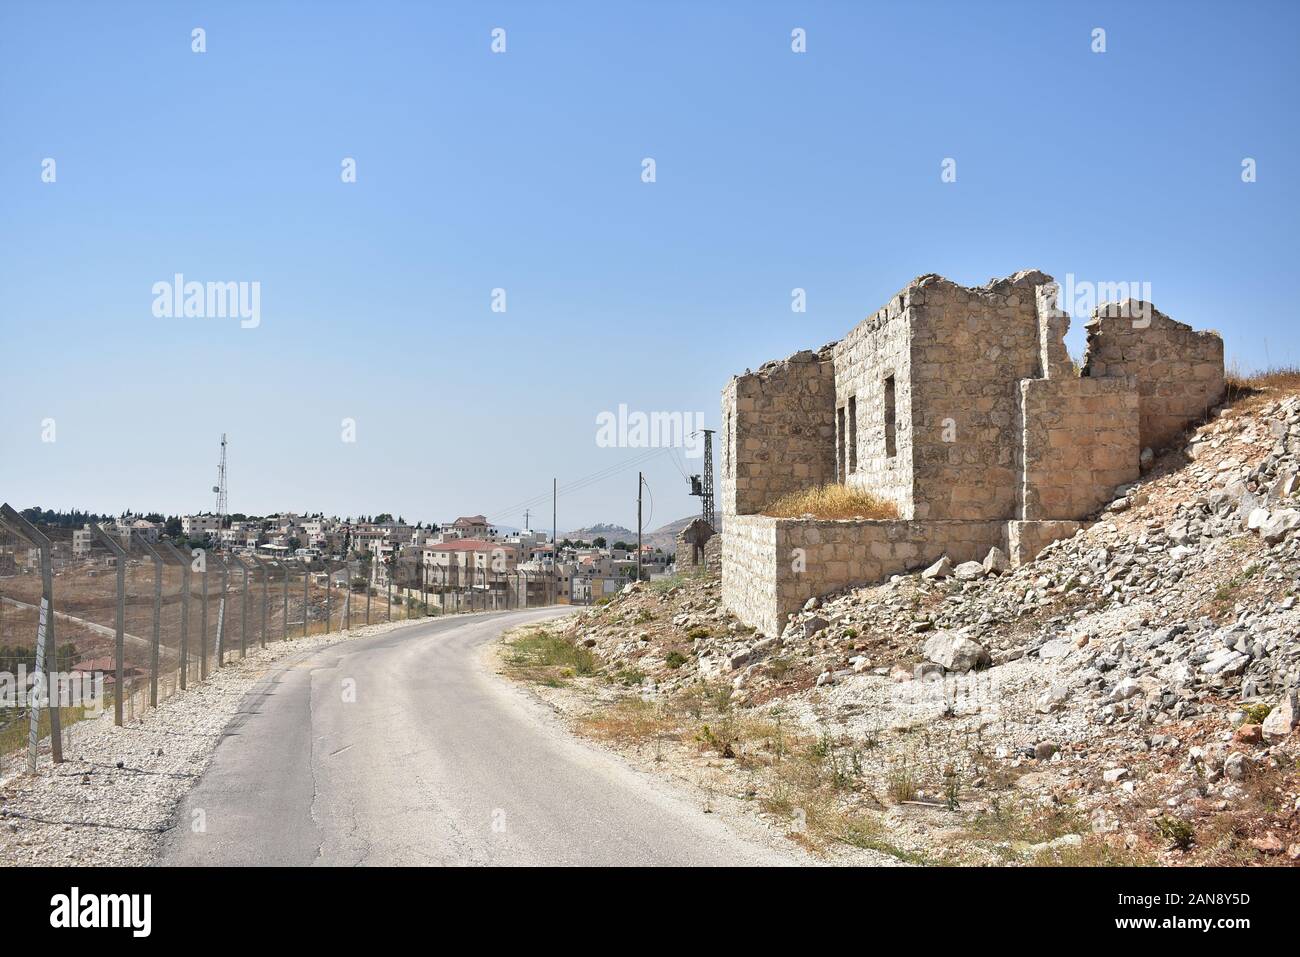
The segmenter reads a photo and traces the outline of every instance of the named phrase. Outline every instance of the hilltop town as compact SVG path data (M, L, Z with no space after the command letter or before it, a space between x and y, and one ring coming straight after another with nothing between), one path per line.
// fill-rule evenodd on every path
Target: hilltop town
M390 514L344 518L284 512L263 517L240 514L197 513L171 517L127 512L105 524L121 543L170 541L185 548L208 548L239 556L304 563L337 588L351 581L355 587L387 590L390 584L398 595L423 593L425 586L441 585L455 589L503 590L525 580L539 602L586 605L612 595L638 574L636 534L618 526L596 526L623 532L623 538L594 535L590 540L566 535L558 543L541 530L500 529L481 514L461 516L448 523L409 523ZM663 529L646 535L653 540L641 547L640 575L647 580L675 572L675 548ZM89 522L76 522L64 560L89 558L96 543ZM29 508L31 519L50 522L70 517ZM437 606L439 593L420 597Z

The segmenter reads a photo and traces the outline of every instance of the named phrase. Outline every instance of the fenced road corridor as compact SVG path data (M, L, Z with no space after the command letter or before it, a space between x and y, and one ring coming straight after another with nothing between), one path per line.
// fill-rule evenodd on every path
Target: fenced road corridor
M757 864L790 862L780 852L737 835L716 815L708 815L613 758L568 736L530 698L493 673L483 647L507 628L556 615L560 608L430 622L322 649L266 678L217 748L210 767L186 799L164 843L164 865L315 865L516 864L520 865ZM199 833L185 823L200 818L205 828Z

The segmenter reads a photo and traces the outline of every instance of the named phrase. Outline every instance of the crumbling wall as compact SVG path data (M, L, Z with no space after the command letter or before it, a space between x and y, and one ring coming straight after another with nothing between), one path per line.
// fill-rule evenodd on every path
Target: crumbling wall
M909 313L909 285L884 307L858 325L833 348L836 419L836 475L848 486L865 490L896 503L899 515L910 518L913 508L911 350L912 325ZM886 382L892 378L892 415L887 415Z
M913 310L911 354L915 519L983 520L1015 518L1018 504L1019 380L1043 375L1044 349L1037 302L1038 289L1052 279L1039 271L1026 271L971 289L937 276L922 277L909 292Z
M834 481L835 459L834 377L828 348L819 353L803 351L781 361L768 363L755 372L733 378L724 391L722 401L722 511L725 516L755 513L783 494Z
M1022 434L1021 518L1029 520L1075 520L1090 515L1114 497L1114 488L1139 478L1138 412L1139 402L1136 384L1132 377L1097 379L1070 377L1066 378L1026 379L1020 383Z
M1149 303L1130 299L1122 303L1098 306L1086 326L1088 343L1082 375L1092 378L1135 376L1139 397L1140 445L1158 450L1172 446L1185 429L1204 418L1208 411L1222 400L1225 391L1223 342L1217 332L1197 331L1166 316Z
M675 541L675 563L679 569L691 569L705 567L709 562L710 553L715 556L720 555L720 543L715 543L711 549L710 544L718 537L713 528L702 518L697 518L685 526L678 534Z

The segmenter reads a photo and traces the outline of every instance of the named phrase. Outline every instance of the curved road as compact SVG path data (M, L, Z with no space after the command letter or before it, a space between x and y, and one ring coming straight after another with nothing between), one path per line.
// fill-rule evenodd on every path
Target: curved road
M178 811L177 825L166 835L159 862L168 865L707 865L796 863L796 858L739 833L620 761L563 733L546 710L483 666L481 648L509 627L557 614L553 609L456 618L405 627L374 638L345 642L292 659L255 688L219 744L211 763ZM190 823L201 818L206 828L197 834Z

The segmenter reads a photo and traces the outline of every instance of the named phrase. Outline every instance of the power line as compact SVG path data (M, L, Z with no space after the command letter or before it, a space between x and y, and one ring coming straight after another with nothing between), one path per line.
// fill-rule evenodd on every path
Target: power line
M574 480L549 492L545 492L502 509L494 510L492 515L514 515L524 509L539 505L554 495L563 494L571 494L596 484L673 450L669 445L643 452L622 463L602 469ZM495 519L490 519L491 524L505 524Z

